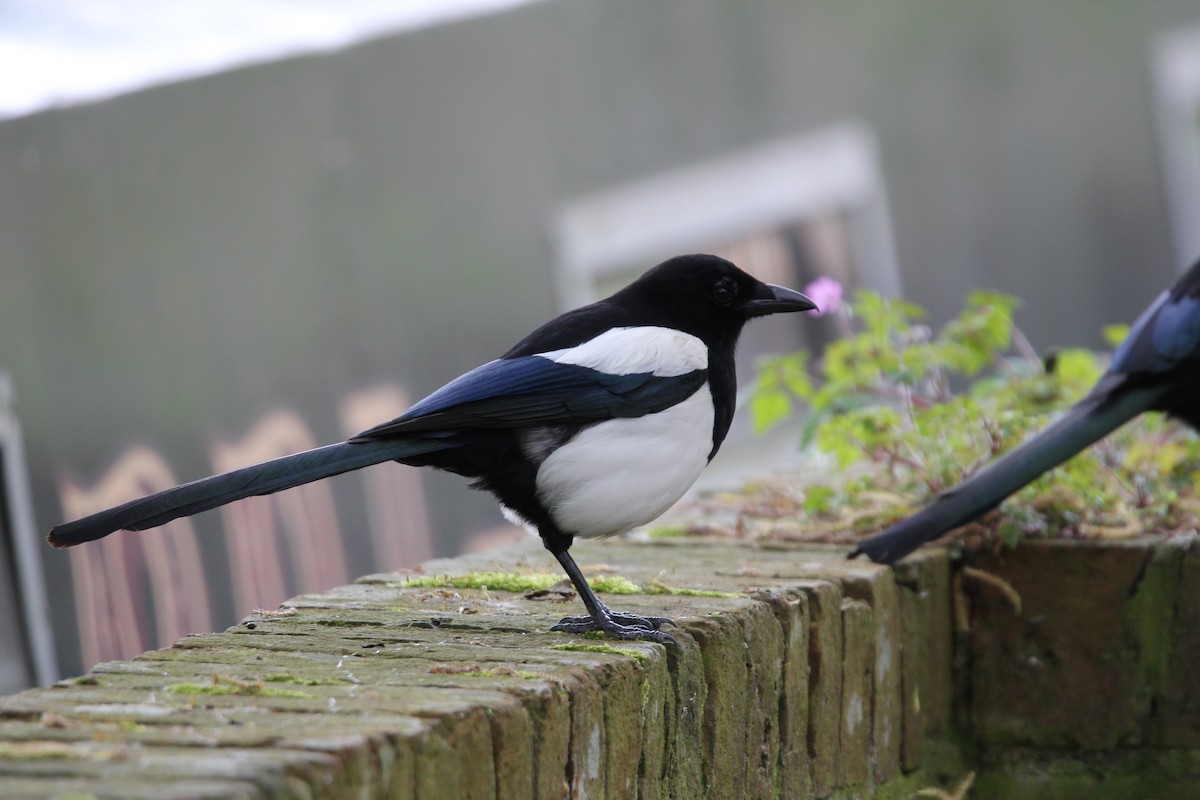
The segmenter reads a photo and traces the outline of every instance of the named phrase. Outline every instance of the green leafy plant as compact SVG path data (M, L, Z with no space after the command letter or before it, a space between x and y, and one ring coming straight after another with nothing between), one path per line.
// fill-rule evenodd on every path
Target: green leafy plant
M924 312L915 304L860 290L853 303L837 309L845 335L830 344L819 360L800 352L762 360L748 404L753 427L761 433L803 411L802 444L814 458L833 459L835 479L804 483L797 506L800 528L823 536L854 528L854 535L868 534L913 511L924 499L961 481L997 455L1035 434L1062 410L1082 397L1103 373L1102 357L1086 349L1063 350L1042 362L1012 323L1017 299L991 290L972 293L960 314L936 331L923 324ZM990 529L1009 542L1034 532L1057 531L1069 535L1128 536L1148 530L1169 530L1193 524L1200 515L1200 440L1158 414L1146 414L1010 498L988 520ZM1104 332L1110 344L1120 342L1128 327L1112 326Z

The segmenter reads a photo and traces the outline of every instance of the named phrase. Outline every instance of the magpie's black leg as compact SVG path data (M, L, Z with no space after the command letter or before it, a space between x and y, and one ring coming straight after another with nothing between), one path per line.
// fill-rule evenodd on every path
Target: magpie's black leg
M590 616L578 617L565 617L550 630L572 633L584 633L592 631L600 631L614 638L630 640L647 640L667 644L677 644L675 638L656 629L663 624L674 624L671 619L663 617L644 617L629 613L613 612L597 598L573 559L567 551L553 553L566 572L588 611Z

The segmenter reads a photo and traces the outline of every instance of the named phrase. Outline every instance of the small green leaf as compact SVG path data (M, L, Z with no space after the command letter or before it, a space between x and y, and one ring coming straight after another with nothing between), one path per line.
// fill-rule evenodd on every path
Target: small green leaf
M793 405L789 396L783 391L776 390L772 391L758 391L752 395L749 406L752 426L755 433L762 433L791 416L793 409Z
M1064 386L1075 393L1081 394L1089 389L1099 378L1103 371L1094 352L1076 347L1059 351L1055 364L1055 372Z
M1130 328L1129 324L1113 324L1107 325L1102 328L1102 335L1107 344L1112 347L1117 347L1127 338Z
M830 508L832 502L837 495L836 489L823 485L815 485L806 490L804 502L804 508L807 513L817 515L824 513Z

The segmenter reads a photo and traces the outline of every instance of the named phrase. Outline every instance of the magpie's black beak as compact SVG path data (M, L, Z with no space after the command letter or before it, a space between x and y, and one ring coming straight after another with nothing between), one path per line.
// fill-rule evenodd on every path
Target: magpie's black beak
M816 304L804 294L788 288L771 284L762 284L760 288L751 299L743 304L744 313L750 318L778 313L806 311L817 309Z

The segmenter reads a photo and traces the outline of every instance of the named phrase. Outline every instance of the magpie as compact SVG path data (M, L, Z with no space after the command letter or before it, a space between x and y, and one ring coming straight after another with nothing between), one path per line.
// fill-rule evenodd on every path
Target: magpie
M612 637L672 643L675 638L657 629L672 620L611 611L595 595L568 550L576 537L605 537L630 530L656 518L683 495L714 456L730 428L736 393L734 352L741 330L750 319L770 314L815 309L815 304L799 291L760 282L720 257L695 253L666 260L608 298L568 312L539 327L497 359L469 371L413 405L406 413L342 442L191 482L51 529L47 541L59 549L98 539L118 530L142 530L251 496L268 494L388 460L449 471L470 478L472 487L493 493L507 517L537 533L565 571L583 602L588 615L563 618L552 630L580 633L599 630Z
M1200 431L1200 261L1196 262L1171 288L1161 294L1136 320L1103 374L1091 391L1055 422L1024 444L1006 453L957 486L939 495L925 508L859 544L849 557L865 554L876 563L895 563L922 545L982 515L1021 488L1143 412L1160 410Z

